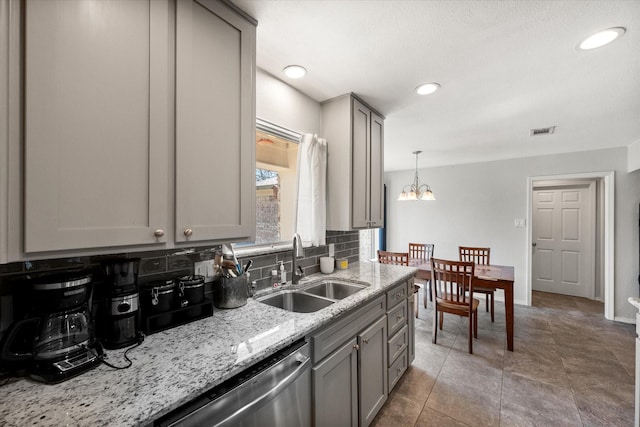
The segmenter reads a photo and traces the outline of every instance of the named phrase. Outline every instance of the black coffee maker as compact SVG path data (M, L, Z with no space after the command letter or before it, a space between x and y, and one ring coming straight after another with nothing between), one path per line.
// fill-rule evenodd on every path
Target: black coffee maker
M140 324L139 293L137 280L140 258L119 258L103 262L106 277L105 282L107 295L105 311L105 321L103 343L105 348L112 349L122 348L137 343L139 338Z
M0 359L3 369L15 375L27 375L35 380L48 383L57 383L82 373L101 363L102 349L95 338L90 309L92 275L88 274L73 273L58 275L48 275L27 282L29 290L25 295L29 312L25 319L14 322L4 336L0 351Z

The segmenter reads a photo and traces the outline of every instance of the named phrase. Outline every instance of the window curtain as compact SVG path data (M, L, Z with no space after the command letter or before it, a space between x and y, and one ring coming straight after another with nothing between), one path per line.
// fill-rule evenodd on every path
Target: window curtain
M300 139L298 150L297 181L297 194L295 206L295 229L303 242L310 242L313 246L326 245L326 185L327 155L327 141L314 134L303 134Z

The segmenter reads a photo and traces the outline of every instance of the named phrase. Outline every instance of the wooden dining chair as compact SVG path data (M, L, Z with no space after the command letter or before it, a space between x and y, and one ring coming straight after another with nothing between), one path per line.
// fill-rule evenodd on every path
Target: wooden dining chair
M402 265L407 266L409 265L409 252L393 252L378 250L377 252L378 258L378 262L384 264ZM418 305L416 300L414 311L415 317L417 318L419 313L418 310ZM418 288L414 282L414 294L417 294Z
M477 265L490 265L490 248L486 247L471 247L459 246L459 261L473 262ZM488 313L490 304L491 321L494 322L494 289L476 287L474 290L475 293L480 293L485 294L485 307Z
M401 265L408 266L409 254L405 252L393 252L378 250L378 261L384 264Z
M479 300L473 298L474 289L473 282L475 263L431 258L431 271L432 283L431 288L433 296L434 308L432 343L437 344L437 329L442 330L444 313L448 313L468 317L468 353L473 354L473 337L478 338L477 311Z
M430 260L433 255L434 251L434 244L414 243L409 243L409 257L413 259L420 259L426 262ZM431 281L428 280L423 282L416 282L416 285L424 289L423 296L424 307L427 308L427 298L431 299L432 297L430 289L430 285Z

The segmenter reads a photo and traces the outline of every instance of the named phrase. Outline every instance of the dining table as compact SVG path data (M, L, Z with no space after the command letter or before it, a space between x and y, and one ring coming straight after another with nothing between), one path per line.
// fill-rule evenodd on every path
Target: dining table
M507 349L513 352L514 318L514 298L513 294L514 276L514 267L510 266L492 265L482 265L476 264L473 284L483 288L500 289L504 290L505 317L506 323ZM431 261L418 258L409 258L409 266L417 268L416 278L427 281L431 279Z

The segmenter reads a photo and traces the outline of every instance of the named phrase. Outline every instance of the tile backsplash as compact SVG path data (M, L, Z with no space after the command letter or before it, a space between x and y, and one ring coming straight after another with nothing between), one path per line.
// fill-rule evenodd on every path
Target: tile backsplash
M83 270L93 274L94 282L94 306L105 298L100 285L103 279L103 275L100 262L106 258L120 257L140 258L138 282L141 285L150 281L168 277L176 277L194 273L194 262L212 260L221 245L207 247L188 249L180 249L124 253L117 253L106 256L88 256L20 262L0 265L0 337L14 319L21 316L23 309L14 306L13 297L19 290L25 278L43 274L73 270ZM326 246L304 248L304 257L297 261L307 275L320 272L319 257L328 255L328 245L333 243L335 247L335 258L347 258L350 263L357 262L359 257L359 231L326 231ZM283 260L289 281L292 267L291 249L248 257L240 257L239 261L244 265L250 259L254 260L250 269L251 280L256 282L257 291L271 286L271 271L278 268L279 262ZM206 284L205 292L211 294L211 284Z

